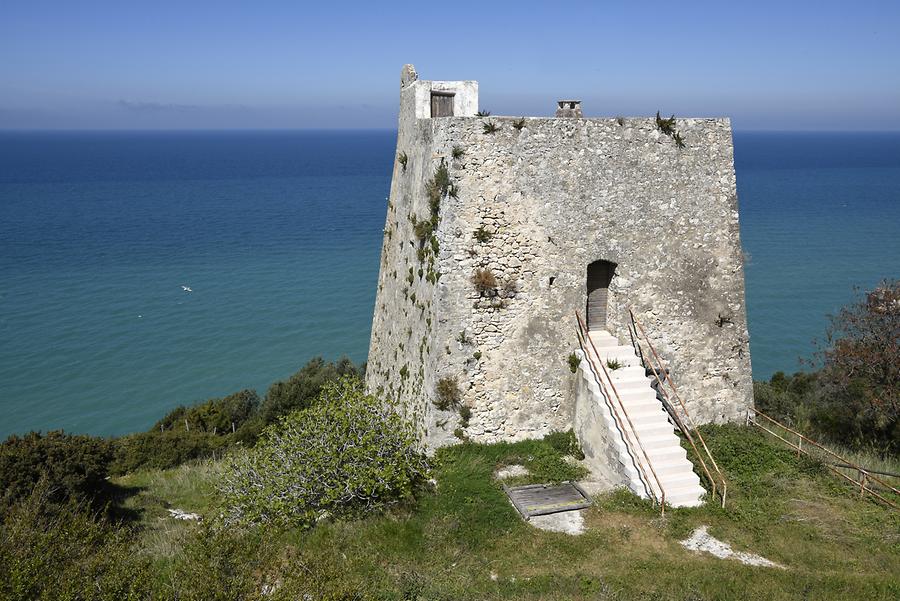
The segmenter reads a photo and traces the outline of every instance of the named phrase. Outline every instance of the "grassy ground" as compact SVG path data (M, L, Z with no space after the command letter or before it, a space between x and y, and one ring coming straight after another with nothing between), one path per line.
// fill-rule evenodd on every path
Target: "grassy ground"
M648 503L622 491L600 496L586 514L587 533L578 537L536 530L521 520L491 476L499 466L525 462L542 480L570 478L573 470L546 441L490 445L465 444L442 450L436 458L437 491L421 494L417 504L353 522L326 522L309 531L238 534L236 547L249 558L246 569L267 582L288 582L299 574L312 575L328 589L343 591L332 598L441 599L817 599L897 599L900 595L900 513L861 499L816 463L801 459L751 429L730 426L704 428L704 436L730 481L729 503L724 510L712 503L696 509L668 510L664 519ZM207 536L201 526L171 520L164 509L172 507L214 515L217 502L213 485L220 465L207 463L161 472L143 472L119 480L134 492L124 503L139 514L143 527L139 544L155 558L162 573L184 559L182 547L195 530ZM784 570L748 566L687 551L677 543L699 525L708 525L710 533L738 550L754 552L788 567Z

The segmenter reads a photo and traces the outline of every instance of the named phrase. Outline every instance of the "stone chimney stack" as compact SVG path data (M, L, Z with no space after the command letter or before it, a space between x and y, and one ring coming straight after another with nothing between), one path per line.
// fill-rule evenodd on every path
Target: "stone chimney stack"
M581 100L559 100L555 115L558 118L582 118L583 116L581 108Z

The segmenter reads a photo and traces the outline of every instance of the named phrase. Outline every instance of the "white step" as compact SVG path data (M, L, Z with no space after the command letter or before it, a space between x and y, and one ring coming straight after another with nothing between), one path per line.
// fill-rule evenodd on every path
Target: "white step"
M618 431L614 438L619 460L632 490L643 496L645 492L635 460L650 479L649 484L654 490L658 490L657 477L665 493L667 503L675 507L699 505L705 492L669 419L651 384L653 380L648 377L633 348L619 343L618 339L604 331L593 331L588 334L596 350L589 349L600 372L599 377L612 398L608 399L618 415L620 424L633 444L633 460ZM606 403L595 384L588 386L596 402ZM607 360L615 360L623 364L621 368L613 370L606 365ZM592 380L588 366L583 364L583 376Z

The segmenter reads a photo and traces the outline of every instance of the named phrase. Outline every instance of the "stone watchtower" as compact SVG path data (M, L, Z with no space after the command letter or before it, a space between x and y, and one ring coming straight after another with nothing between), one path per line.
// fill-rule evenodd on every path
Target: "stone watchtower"
M753 397L744 301L744 284L730 122L726 119L583 118L580 100L559 100L554 118L479 116L477 81L421 81L410 64L402 72L397 152L386 219L366 381L369 389L395 401L418 420L425 442L434 447L463 437L484 442L538 437L555 430L579 429L577 403L585 361L573 374L569 358L579 347L576 310L617 349L632 346L631 311L641 323L697 423L741 420ZM644 367L625 362L625 366L644 378Z

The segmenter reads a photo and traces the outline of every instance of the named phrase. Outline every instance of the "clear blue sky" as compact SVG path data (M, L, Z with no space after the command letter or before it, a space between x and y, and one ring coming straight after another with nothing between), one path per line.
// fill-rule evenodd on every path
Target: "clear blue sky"
M683 116L731 116L736 129L900 130L900 0L801 0L622 2L376 2L230 1L182 0L178 1L4 0L0 5L0 128L384 128L395 127L400 68L405 61L414 63L423 79L478 79L482 106L498 114L549 115L556 97L582 97L587 115L652 115L658 110Z

